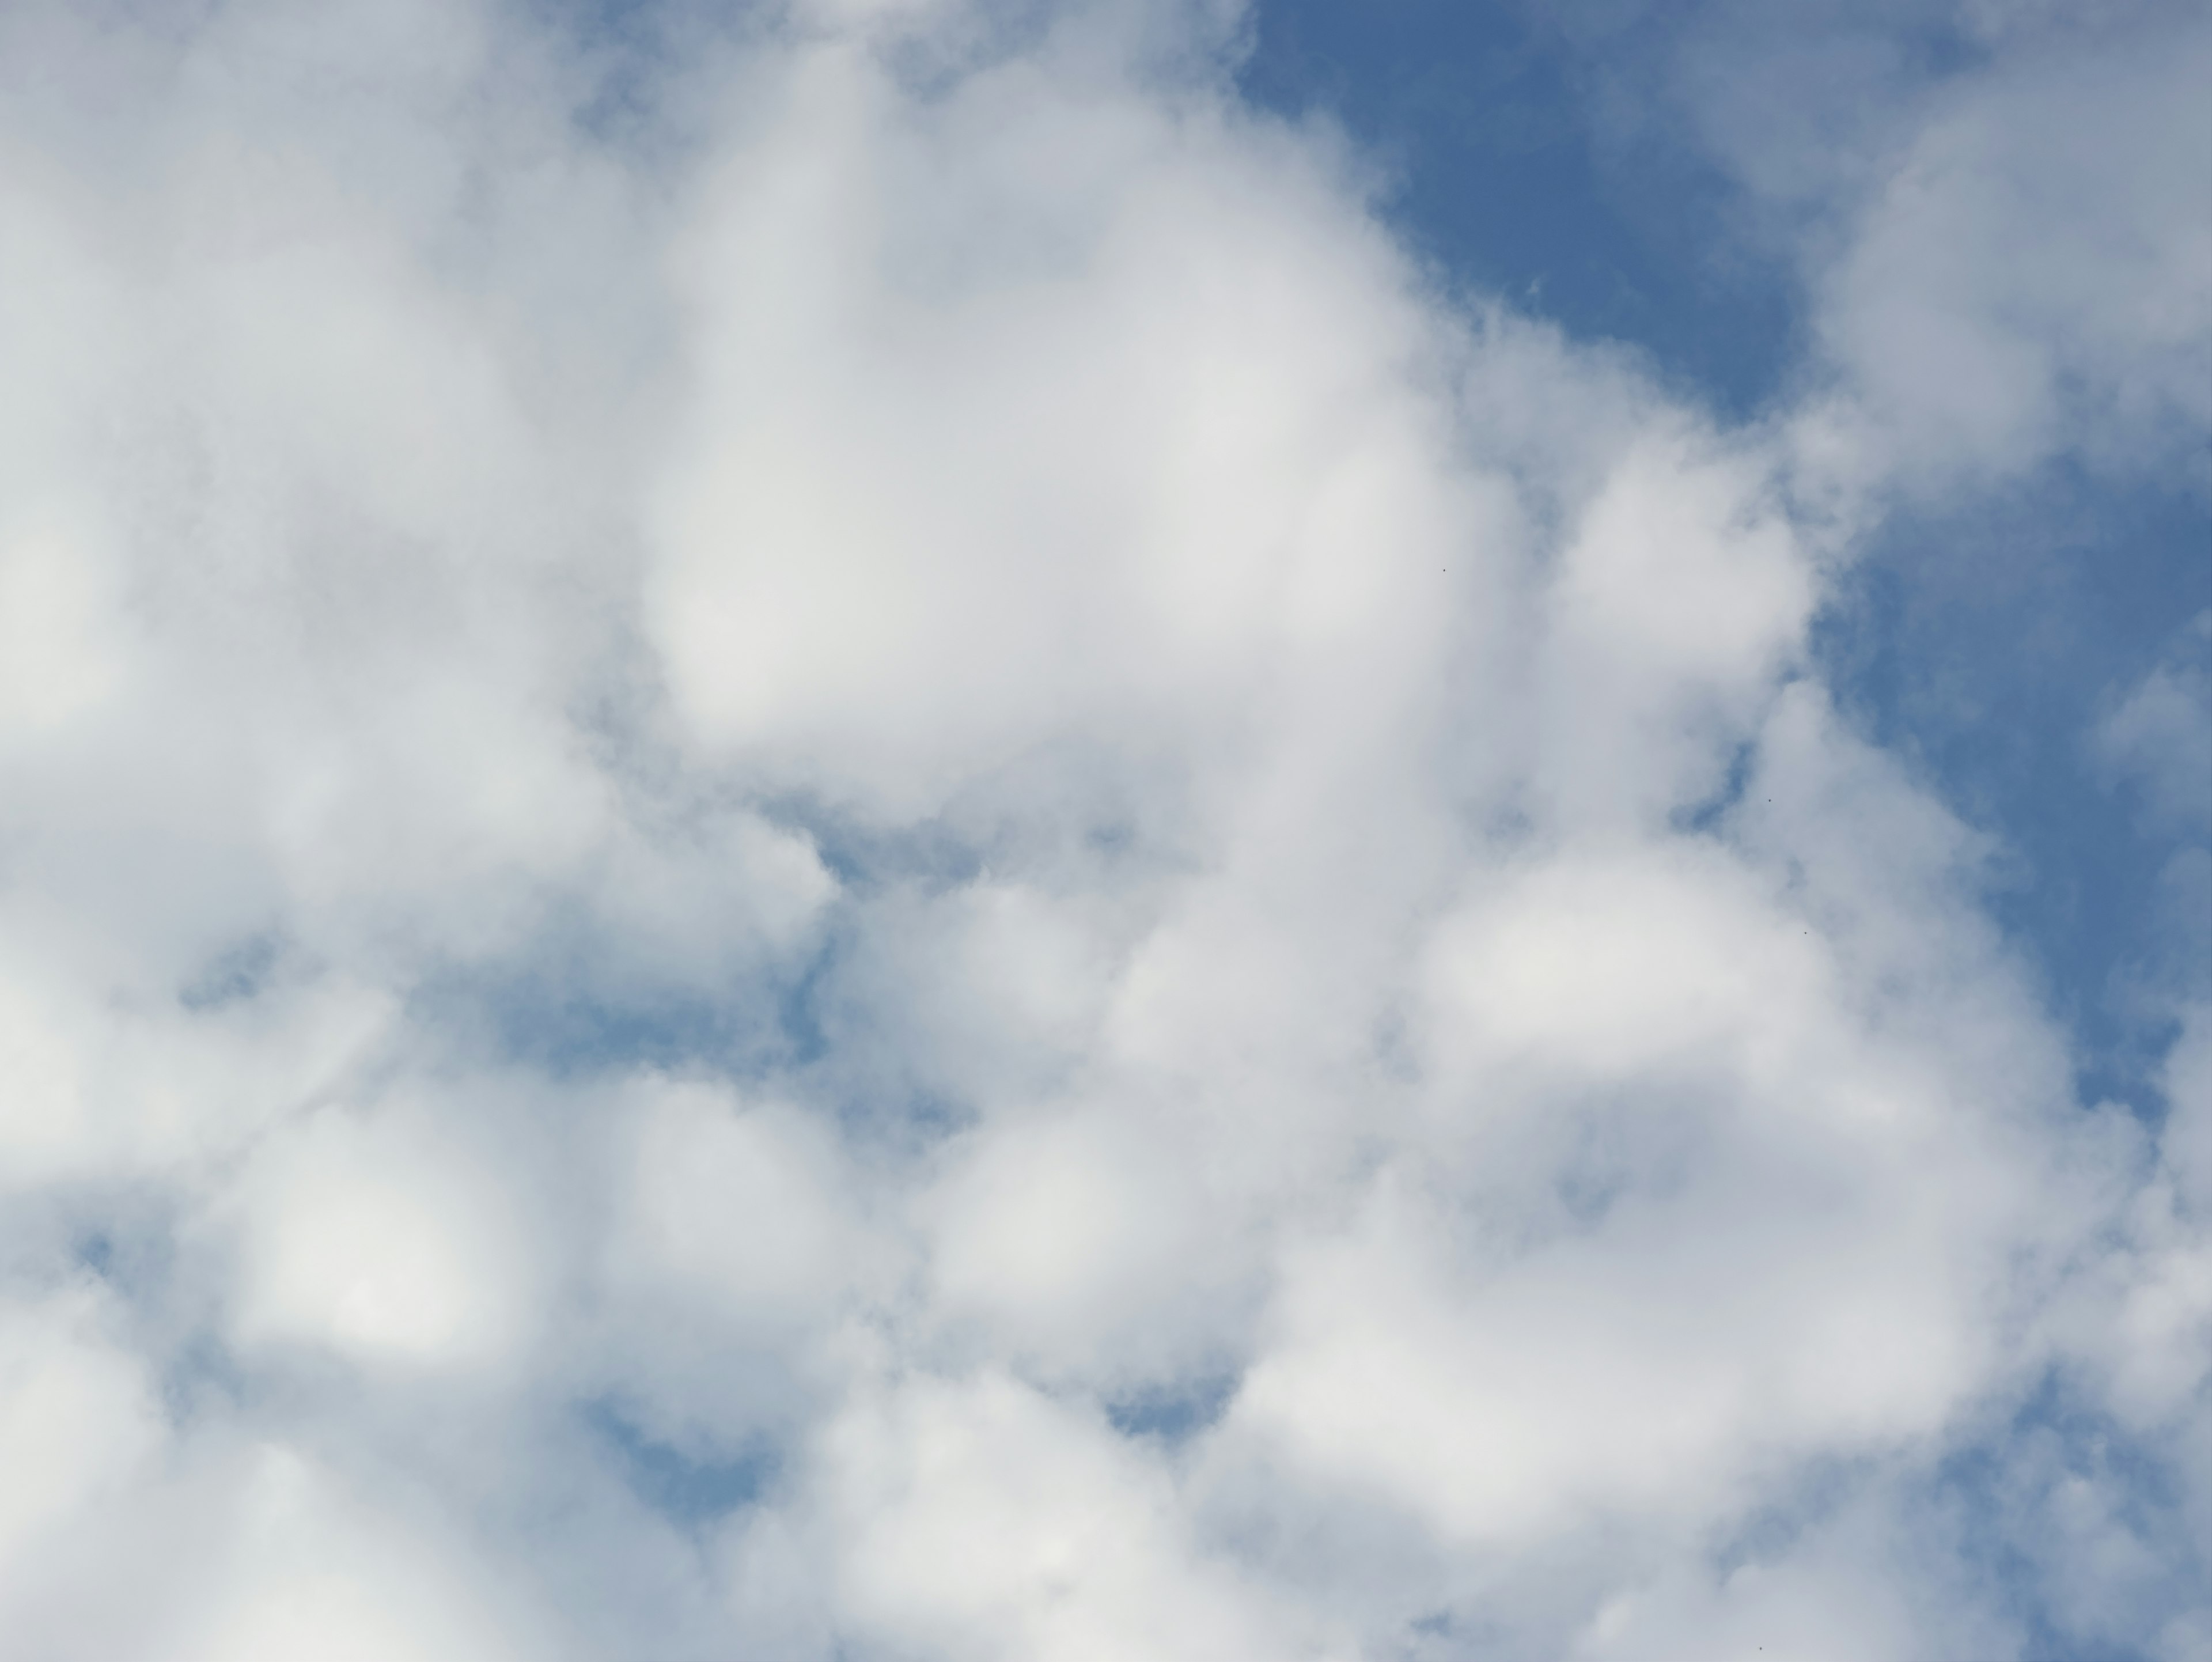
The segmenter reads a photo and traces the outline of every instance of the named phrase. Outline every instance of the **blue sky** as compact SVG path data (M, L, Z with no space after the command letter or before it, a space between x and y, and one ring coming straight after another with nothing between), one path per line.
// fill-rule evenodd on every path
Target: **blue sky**
M1340 122L1390 180L1389 207L1395 223L1453 282L1510 296L1583 337L1612 338L1643 347L1668 374L1735 414L1747 412L1772 395L1798 362L1801 307L1788 266L1730 225L1730 181L1691 147L1615 131L1602 106L1608 85L1649 49L1584 52L1558 21L1514 5L1456 6L1396 0L1370 8L1286 4L1259 8L1239 85L1260 106L1297 118L1320 114Z
M2124 689L2172 653L2203 665L2205 643L2177 640L2176 624L2212 607L2212 521L2200 448L2193 464L2118 480L2058 461L1943 512L1900 512L1865 551L1866 567L1828 600L1822 665L1866 728L1917 761L1957 811L2003 843L2010 857L1996 908L2037 961L2054 1007L2077 1031L2085 1090L2160 1112L2151 1075L2171 1032L2129 997L2130 981L2171 955L2212 963L2212 911L2182 902L2181 943L2166 939L2177 903L2155 880L2188 830L2145 824L2098 761L2087 735ZM1334 120L1386 173L1385 212L1448 282L1509 296L1582 338L1616 339L1644 351L1670 383L1733 417L1771 405L1807 374L1807 294L1786 247L1761 234L1759 205L1698 145L1649 84L1698 13L1634 15L1611 29L1576 25L1601 10L1391 0L1370 7L1279 3L1259 8L1239 85L1257 104L1291 118ZM1952 18L1904 8L1841 19L1861 40L1820 39L1838 20L1816 9L1780 22L1765 50L1844 53L1875 42L1899 80L1971 76L1989 60Z
M791 0L779 4L27 0L0 17L0 1653L38 1662L2203 1662L2212 1647L2212 71L2202 10L2160 0L1316 5L1275 0Z

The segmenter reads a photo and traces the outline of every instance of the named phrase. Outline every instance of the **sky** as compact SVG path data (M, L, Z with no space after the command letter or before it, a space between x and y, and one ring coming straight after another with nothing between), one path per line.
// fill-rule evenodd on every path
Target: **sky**
M0 10L0 1654L64 1662L2204 1662L2212 1652L2212 21L2179 3L1308 0L19 0Z

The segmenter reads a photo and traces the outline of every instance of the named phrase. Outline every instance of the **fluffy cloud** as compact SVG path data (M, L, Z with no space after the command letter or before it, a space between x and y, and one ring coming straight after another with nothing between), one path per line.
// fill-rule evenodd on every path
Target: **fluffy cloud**
M2015 471L2063 449L2125 468L2185 453L2212 420L2211 307L2212 236L2201 215L2212 127L2195 93L2212 64L2212 38L2200 28L2152 26L2087 40L2068 27L2006 44L1988 69L1932 104L1913 143L1863 211L1848 253L1823 280L1822 336L1897 454L1886 466L1913 472Z
M1634 0L1593 0L1547 14L1552 26L1593 57L1606 138L1617 145L1685 135L1732 189L1728 233L1798 275L1812 351L1801 371L1799 424L1816 473L1841 470L1850 490L1897 491L1923 502L2004 484L2060 456L2125 478L2192 472L2200 489L2212 374L2212 238L2201 208L2212 181L2212 121L2198 96L2212 44L2201 15L2154 0L2095 7L2010 0L1815 2L1785 13L1734 0L1657 8Z
M2176 1658L2202 1635L2204 1472L2180 1457L2204 1415L2204 1026L2191 1016L2160 1134L2075 1101L2068 1050L1981 910L1982 844L1832 709L1805 645L1858 495L1907 463L1874 448L1815 476L1838 405L1723 432L1621 360L1507 310L1449 305L1390 241L1329 140L1257 118L1228 88L1235 19L1135 6L819 5L704 27L653 14L685 61L578 40L509 8L289 8L240 3L184 13L17 8L0 35L0 342L15 375L0 490L0 1633L11 1656L1207 1658L2021 1654L2033 1622ZM1826 336L1866 411L1995 453L2026 439L1929 402L1895 306L1968 306L1897 249L1919 218L1896 184L1870 187ZM2202 414L2138 365L2200 339L2183 253L2169 307L2085 334L2075 277L1997 305L2014 335L2154 424ZM2037 160L2033 100L2006 81L1905 143L1931 192ZM1956 1474L1994 1464L2021 1495L2019 1552L2101 1564L2026 1615L1978 1574L1993 1528ZM2174 1472L2177 1513L2145 1520L2047 1409L2055 1394ZM2162 768L2172 699L2146 683L2107 728L2116 769ZM2125 52L2072 75L2107 103L2136 85ZM2043 222L2002 198L1984 253Z

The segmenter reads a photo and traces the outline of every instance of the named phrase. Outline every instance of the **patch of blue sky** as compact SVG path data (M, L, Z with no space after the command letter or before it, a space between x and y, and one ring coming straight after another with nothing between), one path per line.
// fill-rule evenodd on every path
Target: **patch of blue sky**
M758 999L672 995L662 989L638 989L629 996L576 983L541 969L500 977L433 978L417 988L410 1004L418 1022L455 1036L465 1050L479 1044L490 1052L556 1077L574 1079L647 1069L756 1072L779 1052L781 995L767 989Z
M702 9L681 0L532 0L532 11L552 24L585 65L589 94L575 114L581 125L596 138L622 148L634 143L659 144L672 134L666 93L670 70L696 53ZM720 27L727 31L732 20L769 9L749 0L733 0L718 9Z
M852 944L848 933L832 927L806 955L787 963L759 965L718 987L681 987L598 973L586 950L542 946L489 973L434 977L416 988L410 1007L419 1027L444 1033L455 1049L580 1084L605 1083L645 1072L712 1080L801 1104L835 1120L852 1142L895 1161L920 1158L973 1122L973 1108L910 1067L870 1032L871 1014L841 982Z
M1171 1445L1183 1442L1216 1424L1234 1397L1240 1379L1233 1373L1207 1375L1135 1391L1106 1404L1108 1422L1124 1436L1155 1439Z
M137 1306L152 1308L177 1290L177 1220L173 1207L158 1191L127 1183L96 1183L45 1195L10 1196L4 1210L9 1245L52 1275L95 1280Z
M1329 0L1265 0L1257 9L1239 86L1258 107L1290 117L1332 119L1387 175L1382 208L1392 227L1453 286L1500 295L1585 339L1618 342L1640 350L1665 380L1725 413L1743 415L1771 399L1796 360L1804 311L1789 272L1772 255L1725 234L1731 193L1723 174L1687 147L1630 143L1601 121L1594 68L1562 33L1510 4L1393 0L1355 7Z
M847 892L870 893L892 885L908 885L929 891L958 887L974 880L984 867L982 854L971 842L938 822L888 830L836 812L818 801L794 797L763 805L763 817L781 828L804 835L825 868Z
M179 1001L186 1010L217 1009L255 997L264 989L281 965L286 944L276 933L264 932L239 940L217 953L178 992Z
M72 1253L73 1260L90 1273L103 1279L110 1278L116 1269L115 1242L106 1230L94 1230L82 1236L76 1244Z
M629 978L598 971L589 943L540 944L514 960L486 971L433 975L416 987L410 1014L428 1031L442 1032L464 1052L478 1050L558 1078L580 1080L647 1070L694 1071L745 1078L806 1062L820 1054L823 1042L815 1021L812 995L822 966L811 960L784 971L762 965L717 985L675 984L645 977Z
M1769 405L1808 374L1808 301L1784 219L1815 211L1752 202L1702 150L1656 86L1686 37L1748 71L1790 60L1814 103L1867 81L1892 94L1973 69L1983 52L1932 8L1813 9L1765 19L1725 8L1569 7L1555 11L1445 0L1261 0L1240 85L1263 108L1331 119L1389 169L1392 225L1455 283L1502 295L1579 338L1628 344L1672 387L1729 420ZM2178 476L2119 478L2056 462L2001 493L1892 517L1821 618L1815 640L1823 673L1864 731L1913 764L1962 818L1996 840L2003 876L1991 910L2040 974L2051 1009L2075 1034L2081 1093L2157 1114L2154 1073L2172 1027L2168 1006L2142 994L2212 959L2212 916L2192 919L2161 875L2190 830L2146 825L2094 757L2094 726L2142 675L2178 649L2205 658L2212 644L2180 632L2212 602L2212 514L2199 458ZM1819 112L1778 108L1776 119L1809 125ZM1811 73L1803 59L1825 54L1833 72Z
M2172 855L2203 829L2156 822L2098 758L2094 732L2136 680L2174 652L2203 659L2206 646L2187 624L2212 604L2212 523L2203 499L2148 483L2125 489L2057 466L2008 496L1942 515L1902 515L1889 525L1821 624L1817 646L1832 686L1870 735L1919 769L1963 819L1996 839L2001 855L1988 904L2000 923L2030 951L2051 1009L2075 1033L2084 1098L2118 1100L2154 1116L2154 1076L2171 1034L2168 1009L2144 992L2212 971L2212 917L2176 909L2161 876Z
M781 1464L778 1451L766 1442L733 1454L685 1452L647 1433L611 1398L600 1398L585 1404L580 1414L585 1424L616 1466L626 1484L641 1501L681 1526L703 1525L763 1499Z
M2086 1404L2056 1373L2047 1377L1990 1437L1949 1456L1919 1486L1912 1501L1936 1531L1949 1535L1956 1562L1980 1583L1977 1592L2018 1631L2018 1662L2151 1662L2160 1652L2142 1640L2201 1603L2198 1568L2181 1544L2189 1537L2170 1453L2144 1445L2113 1420ZM2109 1534L2094 1564L2081 1557L2082 1541L2067 1531L2094 1525L2109 1514L2130 1549L2115 1552Z

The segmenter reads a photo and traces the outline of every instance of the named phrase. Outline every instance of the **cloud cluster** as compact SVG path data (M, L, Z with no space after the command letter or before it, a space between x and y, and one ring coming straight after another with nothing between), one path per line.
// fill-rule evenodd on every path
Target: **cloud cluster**
M2179 471L2203 487L2202 437L2212 418L2212 235L2201 205L2212 180L2212 121L2197 93L2212 64L2212 30L2190 9L2142 0L2094 8L2023 0L1882 0L1875 5L1817 3L1785 11L1727 0L1673 9L1629 0L1590 0L1559 9L1551 24L1594 59L1611 143L1646 144L1680 134L1730 184L1733 231L1797 274L1806 293L1808 407L1796 412L1816 464L1842 469L1851 490L1926 502L2009 481L2058 456L2129 479Z
M596 45L508 5L33 4L0 33L0 1649L22 1658L1322 1659L2028 1656L2075 1640L2172 1662L2204 1653L2212 1263L2205 1020L2189 1016L2161 1130L2075 1100L2069 1055L1980 905L1987 848L1836 712L1805 645L1850 525L1915 466L1983 466L2075 385L2147 421L2191 420L2205 330L2188 244L2105 308L2099 273L1979 277L2042 210L1996 189L2050 143L2008 79L1922 127L1833 269L1830 346L1849 391L1730 431L1613 355L1513 312L1447 304L1377 224L1354 159L1234 96L1235 15L1140 5L811 4L708 25L672 8ZM1960 351L2042 367L1963 413L1927 392L1919 306ZM2157 683L2114 710L2112 765L2160 779L2185 695ZM2072 75L2158 137L2173 55L2115 52ZM2039 1593L1992 1565L2066 1566Z

